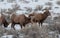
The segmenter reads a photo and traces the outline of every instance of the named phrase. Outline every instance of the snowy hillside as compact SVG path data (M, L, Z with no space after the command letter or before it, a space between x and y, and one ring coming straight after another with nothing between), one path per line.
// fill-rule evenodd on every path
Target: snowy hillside
M60 9L59 5L55 3L59 0L45 0L47 1L43 0L13 0L15 1L11 0L12 1L14 2L11 2L11 3L6 0L2 1L4 2L0 2L0 6L1 4L0 9L8 9L8 8L12 9L13 8L12 5L17 4L19 5L22 10L23 8L23 11L27 10L23 7L28 7L33 9L34 10L37 5L39 5L43 6L43 8L50 6L45 4L50 3L52 4L52 8L51 11L52 9L54 13L59 13ZM54 7L59 7L57 8Z
M28 18L28 14L33 12L40 13L44 13L44 11L43 11L45 8L49 9L50 13L51 11L51 16L53 17L48 17L44 22L41 28L40 28L38 24L34 23L36 24L30 24L32 23L27 24L25 28L24 26L21 30L21 26L19 24L15 24L14 29L15 27L15 31L12 27L11 29L11 25L12 23L9 24L7 28L4 28L2 24L2 28L0 25L0 38L60 38L60 0L0 0L0 13L3 13L6 17L7 20L10 21L11 15L11 13L16 13L17 15L21 14L25 14Z
M0 0L0 11L1 13L1 9L12 9L16 7L13 6L15 5L20 7L18 8L22 10L17 10L16 13L16 14L20 14L31 13L31 11L28 10L32 10L32 12L36 9L36 6L40 5L41 7L41 9L43 9L47 7L47 8L51 7L50 13L51 12L52 13L51 15L52 17L52 19L53 21L54 17L58 17L60 15L54 13L60 13L60 7L57 3L58 0L2 0L4 1ZM39 13L44 13L40 10L38 10ZM7 11L8 10L6 10L6 11ZM27 15L26 14L26 16L27 16ZM19 28L20 28L20 27L19 26Z

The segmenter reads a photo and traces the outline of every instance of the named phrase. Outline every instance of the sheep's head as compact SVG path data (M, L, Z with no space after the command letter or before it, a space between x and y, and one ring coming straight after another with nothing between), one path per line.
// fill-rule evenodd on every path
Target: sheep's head
M47 10L43 13L46 14L48 16L52 15L51 14L49 11L50 10Z

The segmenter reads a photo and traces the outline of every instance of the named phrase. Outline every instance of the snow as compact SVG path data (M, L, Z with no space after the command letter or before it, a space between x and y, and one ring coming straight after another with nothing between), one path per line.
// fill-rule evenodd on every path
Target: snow
M14 36L12 35L5 35L1 37L0 38L12 38Z
M20 30L21 28L19 24L15 24L14 28L16 29L14 30ZM12 23L10 23L7 28L4 29L8 30L11 30L11 27Z
M21 14L25 14L27 12L25 11L21 11L20 10L16 11L17 16L18 15Z
M50 1L48 0L37 0L37 2L34 1L36 0L31 1L33 0L25 0L23 1L28 1L29 3L22 2L23 0L22 1L18 0L16 0L16 1L12 3L8 3L7 0L4 0L4 2L0 2L0 9L9 9L9 8L12 9L13 7L12 6L16 4L18 4L22 10L20 10L16 11L16 14L21 14L25 13L23 14L28 13L30 12L26 11L27 10L23 7L29 7L33 9L34 12L34 8L35 9L37 5L42 5L44 10L45 7L49 7L50 6L44 4ZM50 12L53 14L51 14L52 18L53 20L53 18L59 16L52 13L60 13L60 7L60 6L56 4L56 1L58 0L54 0L49 2L53 3L52 4L52 11L54 12ZM17 25L17 28L18 26L20 30L20 28L19 26L20 26L21 25ZM38 11L40 14L40 12L43 13L42 11ZM55 8L55 7L59 7L59 8ZM27 17L29 16L27 15L26 15ZM10 28L10 27L11 26L7 27ZM14 27L16 28L16 26ZM2 10L0 10L0 11L1 11ZM10 25L11 25L11 24L10 23Z
M31 1L33 0L25 0L29 2L30 3L25 3L18 0L17 0L14 2L12 3L8 3L7 0L3 1L5 2L0 2L0 6L1 4L0 9L5 9L12 8L12 5L15 4L15 3L16 2L20 7L21 8L24 10L24 7L32 7L30 8L35 9L36 5L43 5L45 9L45 7L46 7L48 6L44 4L48 2L49 2L49 1L50 0L48 0L44 1L46 0L38 0L38 2L33 2L36 0ZM53 9L54 13L59 13L60 9L59 7L58 10L53 7L58 7L60 6L56 4L56 1L58 0L54 0L52 1L50 1L51 2L52 2L53 6L52 7L52 11Z
M16 24L15 27L16 30L20 30L21 28L19 24Z
M43 25L50 25L47 23L43 23Z
M49 34L54 34L54 31L50 31L52 32L49 32Z
M13 4L7 3L8 4L4 3L0 3L1 6L0 7L1 9L5 9L12 8L11 5Z
M58 35L59 37L57 38L60 38L60 34Z

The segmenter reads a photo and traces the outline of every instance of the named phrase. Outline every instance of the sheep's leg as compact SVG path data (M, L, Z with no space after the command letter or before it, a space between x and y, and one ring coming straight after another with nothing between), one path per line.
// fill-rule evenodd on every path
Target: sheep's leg
M23 25L24 27L26 26L24 25Z
M8 26L5 22L4 25L4 27L7 27Z
M35 20L34 18L31 18L31 22L32 24L36 21Z
M11 28L13 28L15 31L14 25L15 27L15 23L12 23Z
M41 21L41 25L42 27L42 23Z
M25 28L25 24L23 24L24 29Z
M20 25L21 27L22 30L22 25Z
M32 18L31 21L32 25L34 23Z
M3 23L5 28L6 27L8 26L8 23L6 21Z
M40 23L39 21L39 25L40 27Z
M22 29L24 25L21 23L20 22L21 29Z
M39 27L41 27L42 26L40 22L39 23Z
M24 25L24 27L26 26L22 23L20 23L21 29L22 29Z
M25 25L22 26L25 28Z

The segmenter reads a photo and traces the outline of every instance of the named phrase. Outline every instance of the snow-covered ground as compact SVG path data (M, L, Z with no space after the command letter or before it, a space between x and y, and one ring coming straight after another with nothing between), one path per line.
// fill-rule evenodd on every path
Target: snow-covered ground
M8 3L7 0L2 1L4 2L0 2L0 12L2 8L3 9L13 9L13 5L15 5L16 4L20 6L19 8L23 9L22 10L18 10L17 9L16 14L23 14L23 12L28 18L28 15L24 13L29 13L30 12L26 11L28 9L25 9L25 7L30 8L32 8L32 12L31 13L33 12L37 5L40 5L44 7L41 9L44 9L45 7L49 7L49 5L46 5L46 3L51 2L52 4L51 8L53 9L50 10L52 18L53 21L54 17L58 17L59 15L55 13L60 13L60 6L57 4L55 3L59 0L50 0L52 1L48 0L23 0L25 1L21 0L16 0L11 3ZM0 38L12 38L14 36L12 35L4 35ZM20 25L16 24L15 27L16 30L20 30L21 29ZM11 25L10 23L7 28L4 29L10 30L11 29ZM47 23L43 23L43 25L50 25ZM44 13L41 11L36 11L39 13ZM53 34L55 32L50 32L48 33ZM56 23L58 23L57 21ZM59 37L60 38L60 34ZM21 37L23 37L22 35ZM35 1L36 1L36 2L35 3ZM59 8L56 8L57 7ZM60 22L59 21L59 23L60 23ZM31 25L30 26L31 28Z
M46 0L37 0L37 2L34 1L36 0L24 0L30 3L26 3L21 0L22 1L16 0L12 3L8 3L7 1L0 2L0 6L1 4L0 9L5 9L12 8L12 5L17 4L21 7L20 8L24 10L24 7L32 7L30 8L35 9L36 5L42 5L43 7L44 8L48 6L49 5L45 5L45 3L50 2L52 3L52 9L54 12L55 13L59 13L60 9L59 4L58 6L56 3L57 0L51 0L53 1L48 0L44 1ZM55 7L59 7L59 8L55 8Z
M12 35L5 35L1 37L0 38L12 38L14 36Z
M49 7L49 5L46 5L46 3L51 2L52 4L52 8L50 12L53 13L51 14L52 16L52 21L54 17L58 17L58 14L53 14L55 13L60 13L60 7L57 3L56 5L57 0L50 0L52 1L48 0L23 0L25 1L21 0L16 0L11 3L8 3L7 0L2 1L4 2L0 2L0 9L9 9L9 8L12 9L14 8L12 6L16 4L20 6L19 8L23 9L22 10L18 10L17 9L16 14L21 14L25 13L23 14L28 13L30 12L26 11L25 7L32 8L33 12L34 10L35 9L37 5L39 5L43 6L43 10L45 7ZM42 11L38 11L38 12L43 13ZM57 8L54 7L59 7ZM18 27L20 28L19 25ZM35 2L36 1L38 2ZM27 2L29 3L26 3ZM2 10L0 10L0 11L1 11ZM27 15L26 14L26 16L27 16Z
M8 8L13 9L13 7L12 6L16 4L20 6L19 8L23 9L21 10L16 11L17 14L29 13L31 12L26 11L25 7L29 8L33 8L32 9L33 12L34 10L35 9L37 5L43 6L42 10L43 9L46 7L48 7L50 6L45 4L49 2L52 4L51 8L53 9L50 9L54 12L51 12L52 14L52 18L58 15L53 14L54 13L60 13L60 6L57 4L55 3L59 0L45 0L47 1L43 0L16 0L11 3L7 2L7 0L2 1L4 2L0 2L0 9L10 9ZM38 2L35 2L36 1ZM26 3L27 2L29 3ZM59 8L56 8L57 7Z

